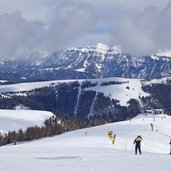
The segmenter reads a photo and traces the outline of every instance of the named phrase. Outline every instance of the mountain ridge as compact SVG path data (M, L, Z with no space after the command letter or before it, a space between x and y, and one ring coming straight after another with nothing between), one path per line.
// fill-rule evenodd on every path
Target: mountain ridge
M167 77L171 76L171 58L166 56L154 55L145 56L137 57L131 55L123 52L120 47L115 46L111 48L106 45L102 44L98 44L97 46L91 47L87 47L71 48L67 50L52 52L46 57L41 59L33 60L10 60L4 61L0 63L0 79L19 82L26 81L48 80L79 79L86 79L114 77L132 78L149 79Z

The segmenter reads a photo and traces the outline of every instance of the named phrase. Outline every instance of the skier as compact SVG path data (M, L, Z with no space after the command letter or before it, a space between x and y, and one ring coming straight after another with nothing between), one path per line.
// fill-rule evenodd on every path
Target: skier
M170 147L170 156L171 154L171 138L169 143Z
M139 135L135 138L134 142L135 146L135 154L137 154L137 149L139 152L139 154L142 154L141 149L141 145L142 137Z
M151 131L153 131L153 124L151 122L150 127L151 125Z

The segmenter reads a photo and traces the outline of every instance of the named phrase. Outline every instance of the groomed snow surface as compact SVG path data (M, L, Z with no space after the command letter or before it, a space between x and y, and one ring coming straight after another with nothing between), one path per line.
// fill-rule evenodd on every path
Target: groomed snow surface
M19 144L0 147L0 170L5 171L171 171L171 155L169 155L170 149L169 144L171 133L171 116L166 115L148 116L141 115L130 121L127 121L109 124L65 133L58 136ZM141 135L143 139L142 144L142 155L135 155L133 142L137 135ZM112 130L116 136L116 143L112 145L112 141L108 137L106 132ZM154 127L154 131L151 131L151 122Z

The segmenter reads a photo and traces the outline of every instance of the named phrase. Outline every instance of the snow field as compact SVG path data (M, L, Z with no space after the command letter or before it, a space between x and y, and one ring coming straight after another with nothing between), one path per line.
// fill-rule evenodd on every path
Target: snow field
M20 128L24 130L28 127L33 126L43 126L45 120L50 118L53 114L50 112L45 111L27 110L0 110L0 132L3 133L5 132L6 133L9 131L18 131Z
M169 155L170 149L169 145L171 129L170 122L171 124L171 116L165 115L147 116L141 115L129 121L107 124L100 126L77 130L69 132L56 136L34 141L13 145L4 146L0 147L0 162L1 160L0 170L7 171L73 171L111 171L115 170L120 171L162 171L167 171L171 170L171 156ZM142 144L142 155L135 155L133 142L137 135L141 135L143 139ZM116 136L116 143L112 144L110 139L108 138L107 133L111 129ZM151 131L150 123L154 124L154 131Z

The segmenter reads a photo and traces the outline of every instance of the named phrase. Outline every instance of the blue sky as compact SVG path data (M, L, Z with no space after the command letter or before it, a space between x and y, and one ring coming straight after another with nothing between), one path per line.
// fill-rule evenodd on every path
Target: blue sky
M170 22L171 18L171 0L90 0L14 0L0 0L0 43L1 47L0 54L0 58L27 57L37 55L41 56L53 51L72 47L89 46L95 45L100 42L107 44L110 46L118 45L122 47L123 51L131 53L135 55L141 55L154 53L158 51L163 51L171 49L171 36L170 34L171 26Z

